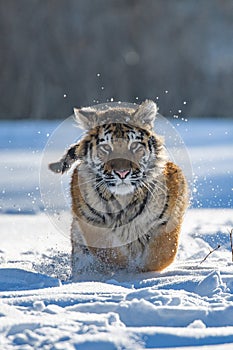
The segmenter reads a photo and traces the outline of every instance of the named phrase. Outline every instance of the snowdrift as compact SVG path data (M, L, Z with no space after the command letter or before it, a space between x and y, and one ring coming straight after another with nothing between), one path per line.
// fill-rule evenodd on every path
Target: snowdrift
M196 180L192 208L188 210L183 227L178 255L175 263L161 273L151 273L136 275L117 274L110 276L99 276L99 282L85 281L72 284L70 273L70 248L69 233L62 235L53 225L43 211L43 205L40 201L38 173L43 145L56 123L2 123L0 130L0 157L2 166L0 182L2 193L0 204L1 225L0 230L0 339L1 349L101 349L159 349L163 348L227 350L233 349L233 267L229 232L233 227L232 191L233 157L233 123L229 121L218 121L206 120L180 123L178 130L186 143L192 160Z

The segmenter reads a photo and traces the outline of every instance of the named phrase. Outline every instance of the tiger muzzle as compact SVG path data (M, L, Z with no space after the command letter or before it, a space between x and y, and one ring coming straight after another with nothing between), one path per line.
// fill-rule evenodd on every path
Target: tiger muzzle
M122 180L126 178L131 172L139 169L139 165L136 164L136 163L129 159L121 158L115 157L117 158L113 158L107 161L105 165L105 170L110 173L114 172Z

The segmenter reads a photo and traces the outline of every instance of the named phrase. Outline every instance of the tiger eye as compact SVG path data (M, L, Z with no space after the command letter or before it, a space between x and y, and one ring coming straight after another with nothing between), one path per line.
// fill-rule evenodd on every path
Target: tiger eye
M109 154L112 150L110 146L107 144L102 144L98 146L98 153L101 155L105 155Z
M139 152L144 151L144 146L139 142L133 142L130 147L130 150L133 152Z

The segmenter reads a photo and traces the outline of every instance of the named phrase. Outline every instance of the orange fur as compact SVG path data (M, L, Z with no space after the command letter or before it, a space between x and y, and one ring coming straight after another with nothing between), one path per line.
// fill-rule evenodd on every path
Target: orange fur
M73 221L71 231L73 278L78 279L80 274L90 274L95 277L97 272L112 272L122 269L134 271L161 271L172 263L176 256L183 216L188 204L187 185L182 170L172 162L167 162L163 145L163 139L156 134L153 129L153 124L157 111L157 105L152 101L146 101L140 105L130 108L123 108L117 107L98 110L87 108L74 111L79 123L89 131L77 144L72 145L60 161L50 164L50 169L56 173L67 171L76 161L80 161L72 173L71 189Z
M164 174L166 179L166 184L169 195L168 208L167 206L166 214L169 218L169 219L166 225L161 225L157 232L153 232L153 228L151 229L152 237L145 248L146 256L144 263L138 270L145 271L160 271L167 267L174 261L178 248L180 231L184 213L187 207L188 202L186 181L180 168L173 163L167 162L164 170ZM88 247L93 255L113 269L127 268L128 263L127 259L132 245L132 242L121 247L107 248ZM84 208L85 204L82 197L78 183L78 171L76 168L72 177L71 190L73 202L73 211L74 215L80 218L79 224L87 242L91 241L90 235L100 235L103 229L96 226L88 225L83 219L79 208ZM77 207L76 203L80 203Z
M170 265L174 260L177 252L179 241L179 236L184 213L187 207L188 202L187 199L187 188L186 181L181 170L174 164L168 161L164 172L168 189L169 197L168 213L170 218L167 224L161 227L158 237L157 235L150 241L148 249L148 255L147 262L143 270L146 271L160 271Z

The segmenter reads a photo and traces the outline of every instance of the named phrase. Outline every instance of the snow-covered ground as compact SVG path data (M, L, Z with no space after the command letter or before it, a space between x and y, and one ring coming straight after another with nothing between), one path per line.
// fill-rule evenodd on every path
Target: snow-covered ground
M195 183L192 204L186 215L182 231L179 251L175 263L162 273L151 273L136 275L117 275L104 277L98 282L85 282L73 283L70 279L70 248L69 233L59 230L44 211L44 205L40 199L40 188L39 177L41 160L45 161L43 149L53 130L58 126L60 122L0 122L0 162L1 166L0 187L0 240L0 349L85 349L90 350L162 348L227 350L233 349L233 267L229 232L233 227L233 120L205 120L190 121L174 120L174 126L186 144L193 168ZM220 245L220 247L205 259L208 253ZM62 204L57 203L57 209L62 209ZM62 155L62 146L57 155ZM42 192L47 193L45 187Z

